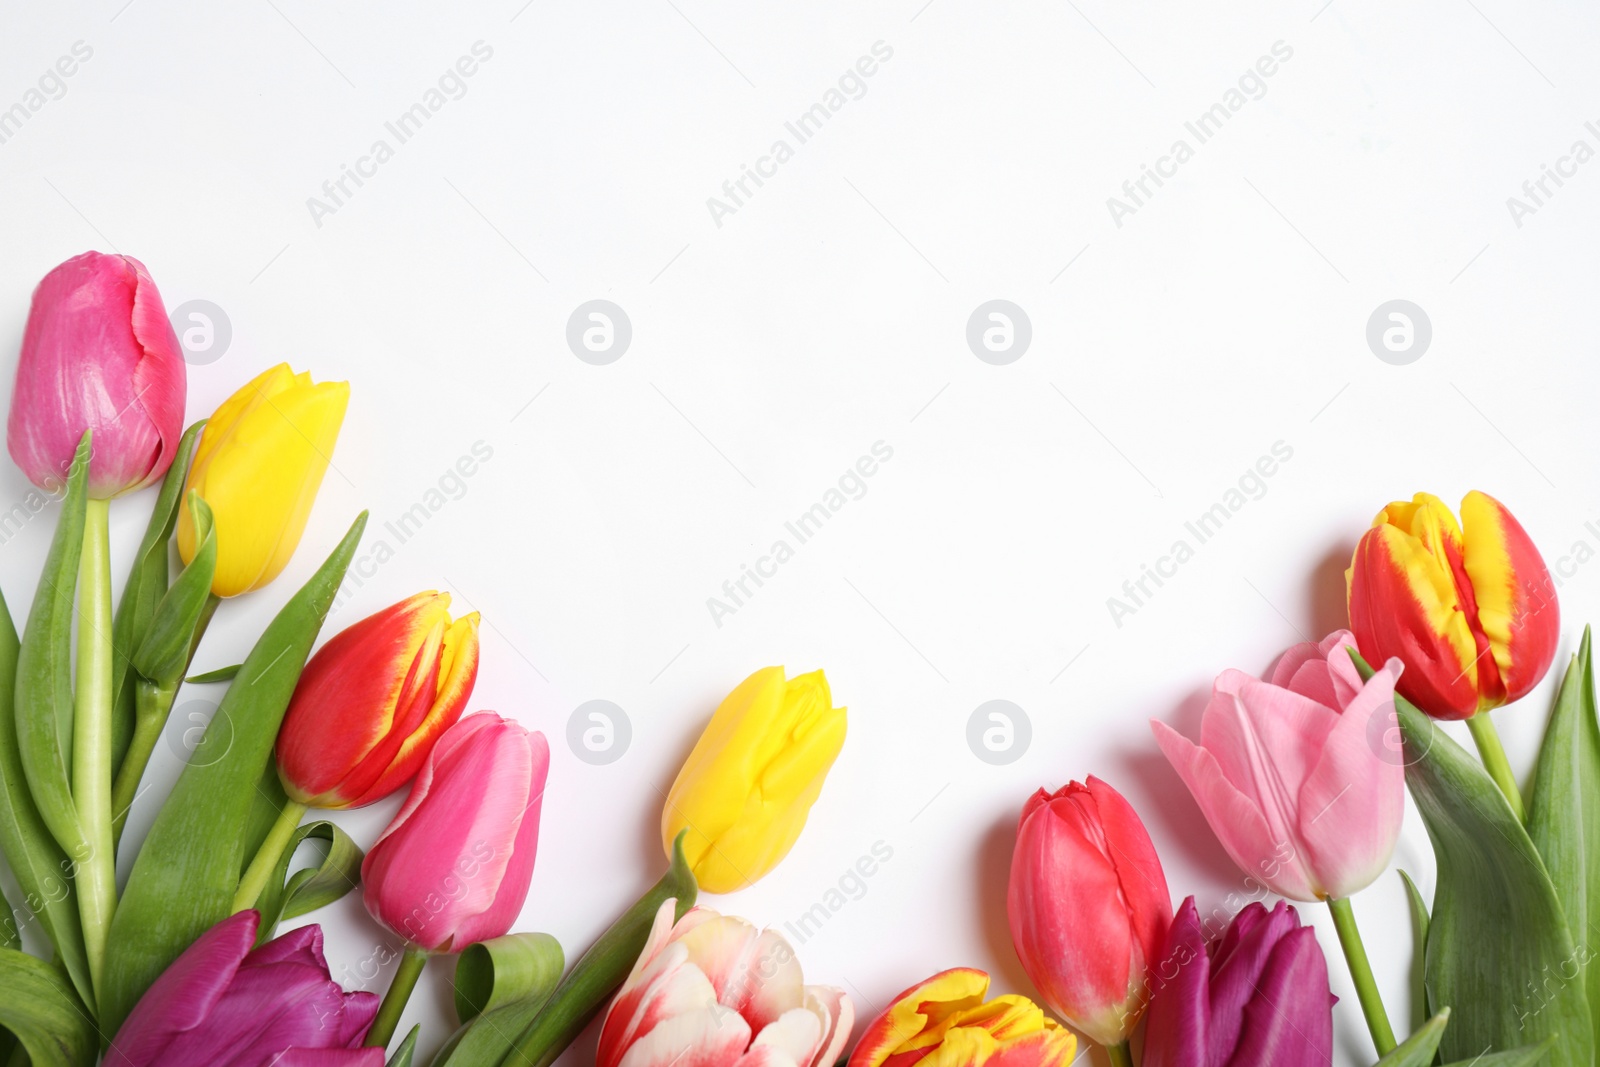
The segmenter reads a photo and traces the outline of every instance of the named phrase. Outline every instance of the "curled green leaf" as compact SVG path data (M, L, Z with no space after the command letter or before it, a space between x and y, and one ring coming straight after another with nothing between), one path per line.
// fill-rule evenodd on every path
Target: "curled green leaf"
M316 821L297 828L255 905L262 917L257 939L259 944L271 939L281 921L298 917L337 901L358 886L364 853L342 829L330 821ZM320 857L315 864L289 873L288 869L299 846L310 840L320 848Z
M26 1052L33 1067L93 1067L99 1050L99 1036L92 1017L68 980L54 967L36 958L10 948L0 948L0 988L6 992L0 999L0 1026L14 1035Z
M542 1004L555 987L564 969L564 953L557 939L546 933L512 933L491 940L470 945L458 957L454 983L455 1005L459 1021L465 1023L483 1013L517 1000L536 999Z

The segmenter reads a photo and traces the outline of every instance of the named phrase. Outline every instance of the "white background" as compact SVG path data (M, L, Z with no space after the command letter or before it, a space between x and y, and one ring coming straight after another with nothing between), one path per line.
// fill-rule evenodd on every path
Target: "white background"
M717 905L773 926L796 920L880 839L894 856L800 951L808 979L850 989L864 1015L931 971L963 963L990 969L998 991L1029 991L1006 934L1004 892L1014 819L1029 791L1095 773L1119 787L1145 816L1175 896L1236 907L1244 886L1150 738L1152 716L1194 734L1212 675L1228 665L1263 671L1282 648L1342 620L1342 571L1355 539L1382 503L1426 487L1452 501L1476 487L1506 500L1554 562L1580 541L1600 549L1593 421L1596 164L1582 170L1517 227L1505 202L1587 133L1596 95L1593 11L1490 0L1122 5L1097 0L996 6L949 0L754 7L709 1L330 6L283 0L214 5L112 0L90 5L6 5L0 47L0 109L16 103L79 40L94 54L0 149L0 349L14 358L33 285L54 264L89 247L143 258L171 307L202 298L224 309L234 336L226 353L190 374L191 419L278 360L352 383L350 415L299 554L276 585L222 608L196 668L231 664L362 507L373 510L368 545L480 440L494 457L339 609L326 634L418 589L440 587L485 617L483 666L473 702L545 731L554 751L537 871L520 926L555 932L573 957L659 873L661 792L720 696L758 666L825 667L851 734L803 838L776 874ZM1280 440L1294 458L1138 612L1115 626L1105 604ZM880 440L894 455L813 540L719 628L705 604ZM1279 40L1294 50L1255 98L1119 228L1105 202L1158 157ZM881 40L894 54L825 127L719 227L705 204ZM480 40L494 53L425 127L319 226L307 205ZM1404 1025L1409 938L1398 877L1388 874L1355 901L1393 1016ZM632 747L606 767L579 762L564 742L570 712L597 697L627 709ZM634 340L611 366L582 363L564 342L568 315L597 297L626 309ZM1408 367L1381 363L1364 340L1370 313L1397 297L1426 309L1433 345ZM1007 367L980 362L964 340L968 315L995 297L1026 309L1033 344ZM965 741L970 713L1000 697L1027 710L1032 745L1009 767L981 763ZM335 975L350 976L386 937L351 896L323 913ZM1339 996L1337 1064L1374 1059L1324 909L1311 907ZM22 615L54 521L39 518L0 550L0 586ZM448 964L435 961L409 1011L430 1051L449 1033ZM1518 771L1530 768L1550 685L1497 718ZM1578 565L1562 584L1566 655L1600 598L1600 566ZM182 720L159 750L129 838L141 835L180 764ZM1432 892L1432 854L1411 814L1395 859ZM119 577L148 512L146 496L113 509ZM370 843L397 799L340 820ZM202 714L221 690L193 688L178 703ZM27 484L8 468L0 501L20 500Z

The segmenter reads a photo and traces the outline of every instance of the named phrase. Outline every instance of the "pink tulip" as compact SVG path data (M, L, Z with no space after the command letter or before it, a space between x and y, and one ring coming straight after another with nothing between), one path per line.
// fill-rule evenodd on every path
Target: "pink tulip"
M259 914L253 910L236 913L205 932L149 988L111 1041L103 1062L106 1067L293 1067L383 1067L383 1051L359 1047L379 1007L376 994L345 991L329 977L319 925L298 928L252 950L259 924Z
M1267 682L1233 669L1219 675L1203 717L1199 747L1162 723L1152 722L1157 741L1194 796L1214 832L1240 868L1280 895L1303 902L1346 897L1370 884L1387 866L1397 839L1404 807L1404 765L1394 746L1394 690L1402 662L1393 658L1364 684L1346 650L1356 645L1349 631L1337 631L1318 644L1302 643L1285 652Z
M642 953L604 1017L594 1067L834 1067L854 1026L853 1006L843 991L832 987L803 985L801 967L789 942L772 930L758 931L745 920L694 907L673 925L675 900L662 903Z
M1171 900L1162 867L1147 831L1129 803L1105 782L1091 776L1086 784L1070 783L1052 795L1041 788L1027 801L1020 818L1008 887L1007 910L1014 948L1046 1006L1101 1045L1124 1042L1140 1018L1146 997L1148 969L1159 955L1172 914Z
M62 488L79 440L86 429L93 432L88 496L103 500L149 485L163 477L171 464L182 433L186 391L186 365L157 288L143 264L131 257L88 252L67 261L49 272L35 289L23 339L6 438L11 456L33 484L54 493Z
M534 866L543 793L549 765L549 750L545 737L491 712L463 717L440 737L420 769L405 805L368 852L362 865L363 898L369 913L405 940L427 951L452 951L506 934L519 915L528 891Z

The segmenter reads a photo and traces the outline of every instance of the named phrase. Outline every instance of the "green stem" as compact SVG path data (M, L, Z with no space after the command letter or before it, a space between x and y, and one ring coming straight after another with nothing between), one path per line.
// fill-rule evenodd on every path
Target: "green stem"
M237 890L232 907L233 914L254 907L262 891L293 836L307 810L307 806L288 799L278 817L246 871Z
M1112 1067L1133 1067L1133 1060L1128 1042L1125 1041L1114 1045L1106 1046L1107 1051Z
M73 732L72 783L74 804L88 852L80 858L75 879L92 986L98 994L108 931L116 905L115 862L111 792L112 672L113 660L108 500L89 499L86 506L83 548L78 579L78 623Z
M401 957L399 964L364 1043L365 1047L386 1048L396 1029L401 1015L421 975L428 956L427 951L413 945L408 945Z
M181 674L179 680L171 685L162 685L140 677L135 680L135 719L133 733L121 765L116 774L112 794L113 828L114 844L119 844L131 805L137 797L143 774L156 744L164 730L182 680ZM206 599L189 644L188 659L182 673L186 674L201 640L221 600L213 594Z
M137 796L143 773L163 729L176 695L176 689L161 687L141 678L134 682L136 711L133 731L121 766L115 778L112 794L113 825L114 840L118 845L132 805Z
M1524 819L1524 805L1521 793L1496 729L1487 711L1480 711L1467 719L1466 722L1486 770L1505 796L1519 822Z
M1393 1050L1397 1043L1371 969L1349 900L1345 898L1329 898L1327 902L1356 988L1359 1002L1375 1045L1380 1057Z

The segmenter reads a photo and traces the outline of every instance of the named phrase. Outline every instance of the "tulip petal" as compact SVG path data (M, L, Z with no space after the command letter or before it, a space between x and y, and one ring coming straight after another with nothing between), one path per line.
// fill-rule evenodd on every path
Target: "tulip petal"
M605 1021L596 1055L597 1067L619 1064L640 1040L674 1019L718 1008L715 992L703 973L688 962L688 950L679 943L670 943L656 958L641 984L615 1002Z
M1283 896L1306 901L1318 900L1318 891L1302 861L1303 853L1288 826L1275 830L1254 800L1230 783L1213 753L1196 745L1163 723L1152 721L1152 728L1163 753L1184 781L1221 844L1241 870Z
M1320 874L1321 890L1332 897L1346 897L1369 885L1387 866L1395 847L1405 807L1404 764L1397 754L1384 749L1385 738L1398 729L1392 694L1402 666L1398 659L1391 659L1366 685L1345 710L1324 743L1316 767L1306 779L1297 798L1298 840L1307 852L1307 866Z
M1539 552L1519 522L1498 501L1482 492L1468 492L1461 505L1464 534L1464 566L1476 598L1477 622L1485 636L1509 702L1522 698L1542 679L1552 663L1559 638L1560 614L1554 583Z
M201 1025L227 991L239 967L250 952L259 926L259 914L253 910L237 913L209 929L175 961L147 991L119 1029L106 1053L106 1067L154 1067L173 1039Z
M1329 991L1326 962L1311 927L1300 927L1284 935L1272 948L1271 955L1261 973L1257 995L1243 1009L1244 1022L1240 1042L1227 1063L1236 1067L1324 1067L1332 1061L1332 996Z
M787 1010L757 1031L746 1060L753 1054L758 1058L749 1067L760 1065L784 1065L788 1067L806 1067L812 1060L824 1037L823 1022L815 1013L803 1007Z
M1453 574L1415 535L1384 522L1369 529L1358 544L1348 577L1350 629L1357 635L1359 651L1372 663L1397 655L1408 667L1399 686L1402 694L1437 718L1467 718L1479 707L1478 651Z
M1182 903L1171 925L1162 958L1151 974L1152 995L1147 1014L1143 1067L1194 1067L1216 1063L1207 1057L1211 1008L1209 989L1210 969L1206 940L1193 896Z
M853 1001L841 990L830 986L806 986L805 992L806 1005L823 1021L823 1037L808 1067L834 1067L842 1055L852 1033L854 1021Z
M730 1067L738 1061L748 1046L751 1034L748 1025L738 1013L720 1006L714 1005L664 1019L628 1047L617 1067Z
M893 1056L909 1047L924 1050L937 1043L957 1014L982 1003L990 981L988 973L973 968L955 968L938 973L899 994L889 1008L868 1025L850 1058L848 1067L880 1067Z
M270 1067L384 1067L386 1050L375 1048L327 1049L308 1049L292 1048L271 1060Z
M458 927L453 943L463 946L503 935L514 925L526 900L535 864L544 790L549 767L549 750L547 741L542 733L535 731L526 735L531 761L531 792L518 817L508 859L493 882L493 901L482 911L466 916ZM526 781L530 773L524 766L509 772Z

